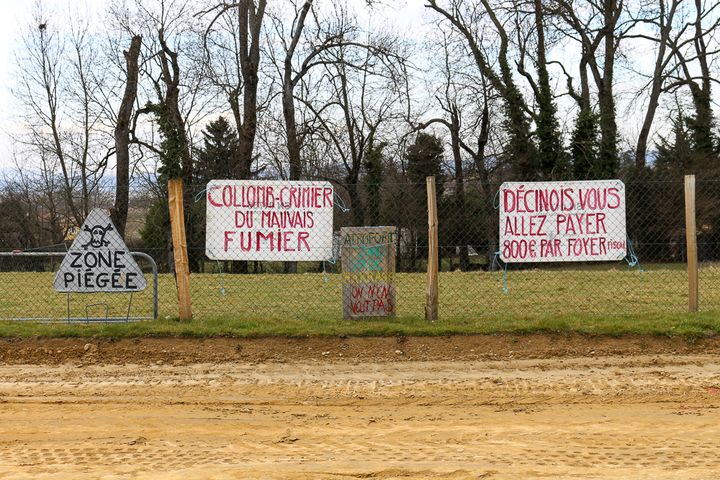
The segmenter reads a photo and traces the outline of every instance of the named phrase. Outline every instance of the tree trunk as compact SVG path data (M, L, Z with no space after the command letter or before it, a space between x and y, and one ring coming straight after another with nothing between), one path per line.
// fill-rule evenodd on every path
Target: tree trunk
M678 4L674 1L670 8L666 19L665 12L665 0L659 1L660 13L659 17L660 27L660 37L658 40L658 50L655 63L652 85L644 120L638 138L635 154L635 167L639 171L646 166L647 145L650 132L658 106L663 83L666 78L663 74L666 61L665 56L668 40L672 26L675 11Z
M299 180L302 173L302 169L300 153L300 145L297 136L297 129L295 119L295 112L293 94L293 90L290 85L286 85L283 89L283 112L286 125L287 143L289 163L289 180ZM284 262L283 269L284 273L297 273L297 262Z
M123 52L126 60L126 69L127 81L122 101L118 112L117 123L115 129L116 169L116 194L114 206L111 213L111 217L120 234L124 239L129 205L129 168L130 160L129 147L132 110L137 96L138 75L139 69L138 62L142 40L141 36L134 36L131 41L130 50Z
M286 126L287 143L289 164L289 180L299 180L302 175L302 168L300 152L300 143L298 137L295 116L295 110L293 94L293 89L289 86L283 87L283 97L282 101L283 107L283 113Z
M260 56L261 27L265 10L266 0L259 0L256 9L253 0L241 0L238 5L240 48L240 67L243 83L243 119L239 119L239 112L236 104L234 111L238 111L235 115L239 141L237 152L237 173L239 179L249 179L252 173L253 150L257 127L257 102L258 72ZM237 97L234 102L237 104Z
M600 115L600 131L601 135L599 167L595 173L595 178L609 178L616 174L618 166L617 135L616 113L613 92L613 83L616 40L614 33L617 20L616 14L617 6L617 0L604 0L604 25L607 31L604 37L605 49L603 59L603 76L599 88L598 95Z
M451 115L451 142L455 172L455 209L452 221L458 228L454 228L455 238L451 239L451 243L456 243L460 242L459 249L459 264L460 270L465 271L469 270L469 255L467 243L467 239L461 233L461 229L467 225L466 219L465 202L464 172L461 153L459 130L460 130L459 117L455 106L453 106L453 111ZM452 254L450 257L452 262Z

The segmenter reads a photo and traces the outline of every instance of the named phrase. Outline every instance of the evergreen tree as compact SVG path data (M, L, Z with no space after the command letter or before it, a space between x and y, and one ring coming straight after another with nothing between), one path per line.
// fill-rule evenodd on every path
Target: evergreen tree
M584 108L578 114L571 140L571 153L573 168L574 178L580 180L589 180L606 178L599 164L599 142L598 119L597 115L590 110Z
M503 123L508 134L508 142L504 153L509 157L514 178L518 180L533 180L538 178L538 154L537 149L531 138L530 129L530 123L524 109L524 101L520 91L512 84L508 89L505 105L506 117Z
M545 80L540 85L541 94L538 98L538 114L536 135L538 139L538 150L540 174L543 180L554 180L566 178L568 167L560 136L559 124L557 118L557 108L552 97L549 81Z
M186 197L185 213L186 233L188 249L188 260L192 271L199 271L202 267L204 252L205 230L205 214L204 203L194 201L193 194L203 189L207 182L213 179L232 178L233 164L237 147L237 135L228 122L222 116L210 123L203 132L203 140L204 146L197 155L192 170L193 185L185 185L185 189L192 193ZM173 261L170 257L171 247L171 235L167 199L158 200L151 206L141 231L141 237L145 246L155 258L159 265L171 268ZM161 145L162 157L162 165L158 170L160 188L164 193L168 178L179 176L183 168L179 159L178 147L179 143L171 123L163 121L163 111L161 106L154 106L163 137Z
M421 190L424 198L426 176L435 176L437 194L438 198L442 195L443 187L443 181L442 166L444 151L442 141L439 137L421 132L417 135L415 143L409 146L406 152L405 156L407 163L407 171L410 182Z
M198 153L194 172L196 176L196 183L205 184L213 179L226 179L233 178L235 170L235 160L237 155L238 143L237 134L224 117L220 116L217 120L209 123L203 132L203 147Z
M709 92L698 90L694 92L695 115L691 117L686 117L685 121L692 140L693 151L700 157L709 160L716 156L717 150L716 139L712 132L714 123L711 100Z
M545 35L545 28L546 14L542 0L534 0L537 41L537 58L538 86L536 98L538 106L538 115L536 123L536 133L538 140L538 160L540 177L544 180L554 180L567 178L568 168L566 156L561 140L559 123L557 119L557 110L551 85L547 65Z
M377 144L371 143L365 155L364 166L366 174L365 179L365 187L367 196L366 225L378 225L380 221L380 209L381 201L380 194L383 176L383 164L385 143L381 143Z
M657 147L657 156L655 162L656 170L660 173L675 175L682 175L687 173L691 173L694 166L696 153L693 143L693 133L688 124L687 120L681 115L672 121L672 141L661 136Z
M444 177L442 173L442 166L444 155L444 148L440 138L430 134L419 132L414 144L410 145L405 152L408 179L411 183L408 193L405 210L398 220L398 228L409 227L411 234L409 244L419 247L410 252L410 268L415 270L417 259L426 258L428 241L427 214L426 177L435 176L436 194L439 202L442 197L444 188ZM443 210L439 208L439 214Z

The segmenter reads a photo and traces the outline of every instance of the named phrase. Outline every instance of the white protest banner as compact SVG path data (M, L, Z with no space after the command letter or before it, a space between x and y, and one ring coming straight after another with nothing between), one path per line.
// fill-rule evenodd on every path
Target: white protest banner
M334 189L331 183L319 181L266 181L244 180L213 180L208 183L206 191L206 254L209 259L220 260L322 261L332 258Z
M89 214L63 260L54 280L54 289L59 292L79 292L83 293L100 292L132 292L144 290L147 285L144 275L125 244L108 215L102 209L94 209Z
M506 182L501 185L499 193L499 241L500 258L505 262L541 262L622 260L627 254L625 186L620 180L599 180L594 181L540 182Z

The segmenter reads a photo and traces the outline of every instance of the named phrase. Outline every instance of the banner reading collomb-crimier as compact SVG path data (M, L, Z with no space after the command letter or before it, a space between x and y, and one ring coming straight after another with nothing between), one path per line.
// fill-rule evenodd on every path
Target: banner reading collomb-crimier
M506 182L501 185L499 195L499 244L500 258L505 262L539 262L621 260L627 255L625 185L619 180L600 180L595 181L543 182Z
M293 261L320 261L332 258L333 220L334 191L330 182L310 181L261 181L239 180L212 180L206 187L206 255L213 260L270 260Z

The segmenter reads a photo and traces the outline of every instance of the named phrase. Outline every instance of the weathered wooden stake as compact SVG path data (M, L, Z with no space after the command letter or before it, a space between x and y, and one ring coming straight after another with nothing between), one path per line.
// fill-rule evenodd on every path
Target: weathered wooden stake
M689 312L698 312L698 264L697 249L696 226L695 191L695 175L685 175L685 211L686 233L687 257L689 300Z
M179 311L180 320L186 321L192 319L192 315L190 291L190 277L188 259L183 202L183 183L181 179L170 179L168 183L169 207L172 236L175 268L177 284Z
M434 321L438 319L438 305L439 301L438 288L438 272L439 268L438 261L438 229L437 206L435 180L435 176L426 177L426 181L428 212L428 251L426 301L425 314L426 320Z

